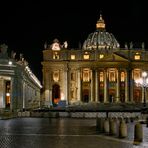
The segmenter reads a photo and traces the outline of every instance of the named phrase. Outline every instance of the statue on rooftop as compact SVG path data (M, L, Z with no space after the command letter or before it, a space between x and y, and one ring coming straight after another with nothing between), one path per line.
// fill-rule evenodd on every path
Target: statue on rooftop
M146 43L142 42L142 49L145 49L145 44Z
M63 47L66 48L68 47L68 44L66 40L63 44Z
M125 45L125 49L128 49L128 46L126 42Z
M130 49L134 48L133 47L133 43L131 41L130 43Z
M0 47L0 57L5 58L9 57L8 56L8 53L7 52L8 46L5 44L1 44Z
M24 54L20 53L20 59L18 60L23 61L23 55Z
M16 55L16 52L12 51L11 52L11 58L15 59Z

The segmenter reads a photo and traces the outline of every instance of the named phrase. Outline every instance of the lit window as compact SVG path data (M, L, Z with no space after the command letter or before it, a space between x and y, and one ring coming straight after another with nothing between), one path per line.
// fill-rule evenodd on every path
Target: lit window
M134 81L135 80L140 79L141 73L140 69L134 69L133 74Z
M90 55L87 54L83 55L83 57L86 61L87 60L89 59L89 56Z
M100 82L103 82L104 81L103 72L100 72Z
M124 82L125 80L125 73L123 72L121 72L121 82Z
M53 55L53 59L59 59L59 55L58 52L54 52Z
M111 70L110 72L109 70L109 81L111 82L115 82L116 77L115 76L115 71Z
M100 54L99 57L101 59L105 56L102 54Z
M75 55L71 55L71 60L74 60L75 59Z
M89 70L84 70L83 73L83 82L89 82L90 78L90 75Z
M136 53L134 57L135 60L140 60L140 58L141 58L139 53Z

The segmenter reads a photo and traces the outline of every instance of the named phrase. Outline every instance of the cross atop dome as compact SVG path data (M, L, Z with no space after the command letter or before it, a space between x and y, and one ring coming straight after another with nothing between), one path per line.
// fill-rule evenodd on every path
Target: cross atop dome
M100 30L101 29L105 29L105 23L103 17L102 19L102 14L100 14L100 17L96 24L96 29Z

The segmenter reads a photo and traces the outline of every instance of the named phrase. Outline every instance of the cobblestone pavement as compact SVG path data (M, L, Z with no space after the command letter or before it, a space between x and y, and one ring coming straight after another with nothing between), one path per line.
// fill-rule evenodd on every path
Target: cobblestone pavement
M125 139L119 139L119 138L115 136L116 137L107 136L102 134L98 134L96 130L96 120L94 119L84 119L64 118L17 118L13 119L5 120L0 120L0 148L148 148L148 128L144 125L143 124L144 138L143 142L139 145L133 145L133 139L134 123L128 125L129 131L128 129L129 136Z

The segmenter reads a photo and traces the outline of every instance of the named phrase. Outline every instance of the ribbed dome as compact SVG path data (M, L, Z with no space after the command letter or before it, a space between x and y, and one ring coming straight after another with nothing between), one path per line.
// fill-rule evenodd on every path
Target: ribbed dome
M118 46L120 46L118 42L112 33L106 32L105 28L105 24L103 18L102 20L102 15L100 15L100 19L97 22L96 27L96 31L88 35L88 37L85 41L83 45L83 49L86 50L91 50L95 49L93 50L102 49L116 49L120 47Z

